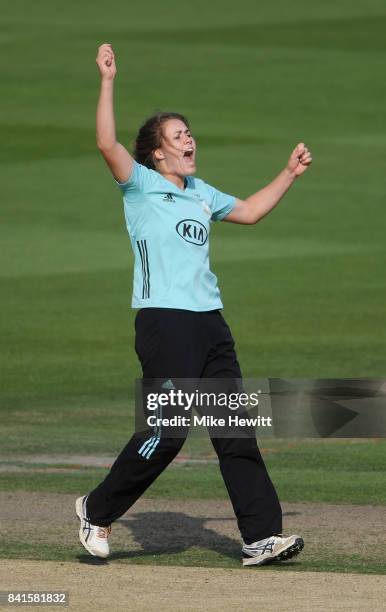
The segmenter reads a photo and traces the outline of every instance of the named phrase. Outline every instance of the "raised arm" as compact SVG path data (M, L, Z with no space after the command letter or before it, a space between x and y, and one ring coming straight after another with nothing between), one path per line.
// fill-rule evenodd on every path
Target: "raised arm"
M116 69L114 53L110 44L103 44L99 47L96 60L99 70L101 79L100 88L100 93L97 107L96 118L96 135L97 145L116 180L122 183L127 181L131 174L133 160L125 147L116 141L115 121L113 103L114 80L116 73Z
M279 202L298 177L305 172L312 162L311 152L307 148L304 143L299 143L292 153L285 169L269 184L244 200L238 199L234 208L224 219L225 221L242 224L255 224L268 214Z

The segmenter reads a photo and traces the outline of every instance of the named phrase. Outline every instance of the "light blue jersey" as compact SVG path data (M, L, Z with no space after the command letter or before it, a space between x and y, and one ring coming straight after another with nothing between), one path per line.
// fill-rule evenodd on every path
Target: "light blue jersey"
M210 222L222 219L232 211L236 201L235 197L222 193L196 177L186 177L184 191L155 171L134 162L132 174L127 182L118 184L123 193L125 218L135 257L132 308L157 307L185 309L195 311L206 311L223 308L216 277L209 269L209 242Z

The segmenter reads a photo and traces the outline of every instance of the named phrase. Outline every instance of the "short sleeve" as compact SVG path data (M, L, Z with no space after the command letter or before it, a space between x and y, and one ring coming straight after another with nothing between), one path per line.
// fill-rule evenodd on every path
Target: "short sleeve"
M207 186L212 197L211 206L212 214L211 219L214 221L220 221L224 219L233 209L236 203L236 197L224 193L208 185Z
M132 172L131 175L127 181L122 184L114 179L116 183L124 195L131 193L144 193L149 190L157 179L157 172L146 167L133 160Z

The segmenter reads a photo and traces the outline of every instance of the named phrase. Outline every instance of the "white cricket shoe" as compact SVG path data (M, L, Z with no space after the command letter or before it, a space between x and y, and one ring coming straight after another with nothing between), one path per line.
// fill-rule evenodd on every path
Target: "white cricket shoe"
M92 525L86 514L86 502L87 496L77 498L75 506L77 515L80 521L79 537L80 541L85 548L91 555L103 558L108 557L109 553L108 537L111 532L111 526L103 527Z
M293 535L286 537L282 536L272 536L249 545L244 544L242 548L242 560L243 566L260 565L274 560L279 561L285 561L290 559L301 552L304 546L304 539L297 535Z

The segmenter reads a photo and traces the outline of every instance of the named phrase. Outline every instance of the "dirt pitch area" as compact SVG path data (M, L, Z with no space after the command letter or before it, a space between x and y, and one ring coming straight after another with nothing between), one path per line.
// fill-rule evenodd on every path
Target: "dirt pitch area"
M240 538L229 501L196 501L149 499L143 498L121 519L114 524L111 539L112 556L107 564L98 565L85 562L83 552L77 540L77 522L74 515L74 495L41 493L3 492L0 496L3 533L34 545L68 546L75 552L68 561L0 560L1 590L21 589L48 590L53 589L68 590L71 608L75 610L198 611L242 610L283 611L289 610L320 611L350 610L375 611L385 610L386 576L311 572L254 568L238 569L195 567L157 566L156 556L165 553L183 554L196 547L234 559L240 557ZM298 503L283 505L286 532L300 532L305 538L306 546L301 558L324 555L331 557L335 554L385 558L385 544L386 507ZM151 557L151 565L142 564L144 555Z
M325 573L295 572L280 573L273 571L240 570L199 568L157 567L118 564L107 566L81 566L76 563L6 560L1 563L0 576L1 582L7 589L44 590L66 589L69 593L69 608L77 611L90 610L98 611L117 610L156 612L232 611L249 612L260 610L264 612L311 611L361 611L383 612L385 608L381 592L383 576L346 575ZM1 609L10 610L16 609L7 606Z

